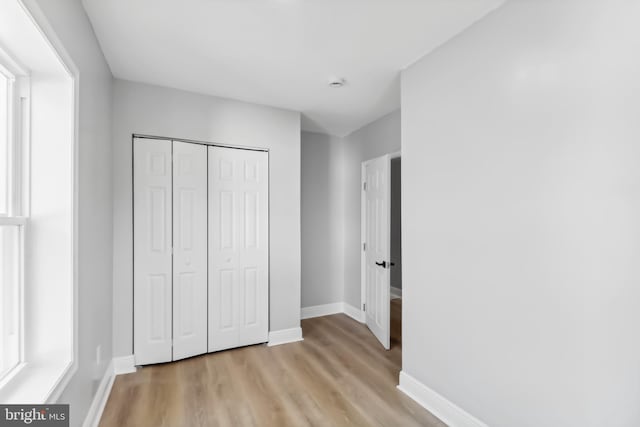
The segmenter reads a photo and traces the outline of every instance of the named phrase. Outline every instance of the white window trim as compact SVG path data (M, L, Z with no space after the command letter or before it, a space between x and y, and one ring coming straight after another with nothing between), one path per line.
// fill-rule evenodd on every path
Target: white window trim
M80 72L61 41L49 23L45 15L36 4L32 3L28 7L20 0L21 4L45 39L49 41L58 59L64 66L72 81L72 89L73 109L72 122L68 124L72 130L73 138L71 142L72 170L72 213L71 217L72 225L71 231L72 235L72 328L72 350L71 361L64 367L51 367L60 373L53 387L48 391L44 400L47 404L57 402L63 392L79 368L78 359L79 355L78 344L78 278L79 274L78 267L78 207L79 191L78 178L79 162L78 150L79 122L79 100Z
M22 105L22 98L28 94L28 77L22 67L9 55L4 50L0 49L0 73L7 83L7 102L6 109L7 119L6 140L7 168L5 177L7 186L6 213L0 214L0 225L19 226L18 282L17 286L18 296L18 349L18 363L0 377L0 388L15 378L24 366L24 249L27 219L24 215L23 199L21 183L23 176L23 170L26 166L22 160L21 154L24 141L22 133L18 128L26 119L22 115L22 109L18 113L17 108Z
M27 222L27 218L22 216L18 216L20 217L0 217L0 225L11 225L26 226Z
M17 289L18 293L17 297L18 301L18 320L17 324L18 336L18 363L14 366L0 378L0 389L18 375L21 370L25 365L24 360L24 252L24 247L27 225L27 220L23 217L0 217L0 225L4 225L19 226L19 238L18 261L19 265L18 270L18 280Z
M78 369L78 187L78 152L79 118L79 71L38 5L33 3L28 6L24 4L23 0L18 0L21 6L31 19L39 32L48 41L57 57L69 75L72 83L73 112L70 127L72 135L71 147L72 165L71 177L72 211L71 218L72 282L72 327L71 340L72 350L70 360L60 361L53 360L45 365L26 361L21 363L8 374L0 384L0 401L46 403L56 403ZM5 60L4 63L18 65L10 56L0 50L0 60ZM22 201L27 214L29 211L29 197ZM24 174L21 185L30 185ZM18 70L24 72L23 68L19 66ZM25 156L29 154L27 145Z
M10 178L9 184L12 190L13 199L8 200L9 216L28 216L28 209L27 200L23 199L25 186L28 181L28 165L25 161L28 157L29 143L29 125L30 93L29 72L7 52L0 48L0 73L10 80L9 91L9 98L11 105L9 109L9 136L8 134L10 160L9 165L14 167L7 172Z

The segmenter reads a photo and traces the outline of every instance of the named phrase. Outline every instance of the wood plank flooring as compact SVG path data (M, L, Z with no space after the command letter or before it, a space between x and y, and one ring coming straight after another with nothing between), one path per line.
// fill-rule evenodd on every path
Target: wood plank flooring
M209 354L177 362L145 367L132 374L117 377L100 423L101 427L150 426L178 427L193 426L411 426L447 427L441 421L396 389L401 362L401 300L391 302L392 312L392 349L386 352L365 326L342 314L302 320L304 341L273 347L260 345Z

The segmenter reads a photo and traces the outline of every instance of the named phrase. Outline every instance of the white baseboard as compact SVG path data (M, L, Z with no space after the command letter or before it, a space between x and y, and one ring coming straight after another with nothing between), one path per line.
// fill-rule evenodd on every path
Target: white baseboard
M303 340L302 333L302 329L299 327L293 328L274 331L269 331L269 340L267 344L268 346L272 346L295 342Z
M114 361L112 360L107 367L90 406L86 417L83 423L83 427L97 427L99 423L110 393L115 378L114 369Z
M366 319L365 312L347 303L344 303L344 313L355 320L361 323L366 323Z
M116 357L112 359L107 368L95 394L86 417L83 423L83 427L97 427L99 423L116 376L118 375L136 372L135 361L133 354L128 356Z
M426 409L450 427L489 427L485 423L479 420L436 392L403 371L400 371L400 384L396 387Z
M116 376L117 375L132 373L136 371L134 355L115 357L113 360L113 370Z
M301 308L301 319L305 319L318 317L340 313L344 312L344 303L340 302L338 303L333 303L321 305L305 307Z
M304 307L301 310L301 319L306 319L342 313L347 315L360 323L366 323L365 312L349 304L344 302L339 303L334 303L316 306Z
M402 298L402 290L401 288L397 288L393 286L391 286L390 289L390 294L392 299L397 298Z

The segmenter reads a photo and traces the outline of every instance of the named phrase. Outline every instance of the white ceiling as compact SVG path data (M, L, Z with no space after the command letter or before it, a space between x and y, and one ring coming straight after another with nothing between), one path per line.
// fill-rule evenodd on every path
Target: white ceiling
M302 129L342 136L398 108L400 104L399 71L446 41L501 4L502 0L82 0L113 73L120 78L295 110L303 113ZM344 77L348 83L340 89L328 88L328 82L331 76Z

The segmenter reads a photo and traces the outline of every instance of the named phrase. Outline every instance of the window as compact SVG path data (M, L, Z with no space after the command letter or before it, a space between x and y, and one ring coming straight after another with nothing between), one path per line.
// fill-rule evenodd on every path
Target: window
M10 138L9 131L10 93L11 77L5 73L0 73L0 215L6 216L8 213L8 201L9 197L8 193L9 171L8 165L9 149L9 142Z
M26 219L23 214L21 187L21 175L23 170L20 157L22 139L20 135L20 123L26 118L21 115L20 106L24 100L20 96L20 88L21 80L0 63L0 381L14 370L22 360L22 308L23 246L26 223Z
M75 177L76 148L77 70L60 44L47 38L47 25L37 26L38 16L34 17L22 0L0 1L0 16L11 26L0 26L0 166L0 403L43 403L57 400L77 370L77 263L76 238L77 183Z
M2 331L0 338L0 348L2 352L0 359L0 380L20 363L20 350L21 338L19 321L21 310L20 297L21 285L20 287L21 245L22 226L4 224L0 223L0 279L2 283L2 292L0 296L0 301L2 305L0 324Z

